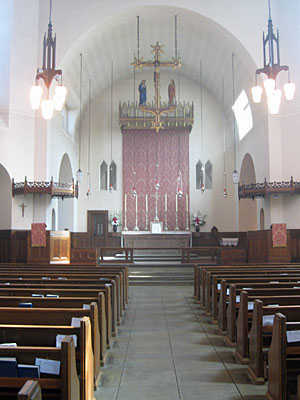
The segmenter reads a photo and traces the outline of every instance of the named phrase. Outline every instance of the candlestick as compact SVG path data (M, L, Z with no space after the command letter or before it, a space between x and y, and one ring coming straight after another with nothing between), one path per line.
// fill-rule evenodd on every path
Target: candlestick
M167 193L165 193L165 211L167 211Z
M125 194L124 197L124 231L128 231L127 224L127 194Z
M188 194L186 194L186 212L188 212Z
M147 193L145 198L146 206L146 213L148 210L148 195Z
M178 212L178 195L176 192L176 212Z
M138 196L137 193L135 197L136 201L136 223L134 229L134 231L139 231L138 224Z

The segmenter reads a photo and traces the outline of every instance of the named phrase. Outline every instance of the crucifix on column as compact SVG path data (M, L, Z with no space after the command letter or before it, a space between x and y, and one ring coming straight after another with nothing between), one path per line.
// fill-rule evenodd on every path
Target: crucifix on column
M158 133L161 128L162 130L162 122L160 119L161 115L175 110L175 105L161 108L160 95L160 69L163 67L172 67L173 70L180 69L182 64L180 58L178 57L173 58L173 61L161 61L160 58L161 53L163 53L162 45L157 41L155 45L151 45L152 49L153 47L152 53L154 53L154 61L147 61L143 62L140 58L134 58L134 62L132 64L136 69L140 69L144 67L154 67L154 78L155 96L154 98L155 102L154 107L147 107L146 104L140 104L141 111L145 112L149 112L155 116L155 121L152 122L152 127Z
M23 208L22 209L22 217L24 217L25 207L27 207L23 202L19 207Z

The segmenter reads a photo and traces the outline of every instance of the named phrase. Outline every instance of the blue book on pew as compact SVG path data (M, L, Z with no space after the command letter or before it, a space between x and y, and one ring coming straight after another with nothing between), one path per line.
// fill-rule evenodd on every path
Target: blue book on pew
M19 307L28 308L33 308L33 304L30 302L23 302L18 304Z
M18 375L19 377L32 378L40 378L40 367L37 365L22 364L18 364L17 367L18 371Z
M17 361L15 357L0 357L0 377L18 377L17 365Z

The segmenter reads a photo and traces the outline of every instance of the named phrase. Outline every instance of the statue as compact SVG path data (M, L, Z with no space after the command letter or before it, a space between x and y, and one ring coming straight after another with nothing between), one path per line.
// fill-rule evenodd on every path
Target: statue
M175 105L176 98L175 91L175 83L173 79L171 79L171 81L168 87L168 93L169 101L169 105Z
M146 80L142 80L140 84L139 85L139 94L140 92L139 106L147 105L146 104L147 97Z

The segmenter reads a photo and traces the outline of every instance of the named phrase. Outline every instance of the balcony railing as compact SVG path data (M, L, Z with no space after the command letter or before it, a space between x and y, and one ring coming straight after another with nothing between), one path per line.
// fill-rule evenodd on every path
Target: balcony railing
M52 178L50 182L36 182L38 181L28 182L26 176L24 182L14 182L14 179L12 179L12 196L18 195L37 194L47 194L54 198L54 197L59 198L74 198L74 197L78 198L78 182L74 183L74 179L72 179L72 183L67 183L53 182Z

